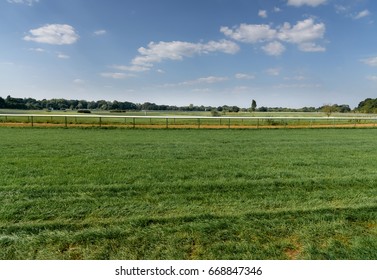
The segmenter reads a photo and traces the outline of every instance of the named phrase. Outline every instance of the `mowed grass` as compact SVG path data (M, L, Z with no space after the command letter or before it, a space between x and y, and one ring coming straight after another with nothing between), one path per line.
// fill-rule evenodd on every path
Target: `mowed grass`
M377 259L377 130L371 129L189 130L143 130L121 129L5 128L0 129L0 259Z

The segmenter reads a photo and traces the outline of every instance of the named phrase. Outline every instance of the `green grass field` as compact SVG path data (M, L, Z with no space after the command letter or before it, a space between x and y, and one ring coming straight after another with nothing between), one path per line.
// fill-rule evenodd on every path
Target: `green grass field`
M377 129L335 129L221 130L156 130L52 128L0 128L0 259L377 259Z

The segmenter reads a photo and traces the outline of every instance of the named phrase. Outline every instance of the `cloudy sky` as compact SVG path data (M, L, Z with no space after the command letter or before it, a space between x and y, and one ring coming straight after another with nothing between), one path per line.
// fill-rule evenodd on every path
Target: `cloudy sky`
M95 100L99 99L177 105L235 105L249 108L252 99L256 100L258 106L285 107L321 106L325 104L349 104L352 108L367 97L377 98L377 1L371 0L101 0L0 0L0 96L31 97L38 99L61 98Z

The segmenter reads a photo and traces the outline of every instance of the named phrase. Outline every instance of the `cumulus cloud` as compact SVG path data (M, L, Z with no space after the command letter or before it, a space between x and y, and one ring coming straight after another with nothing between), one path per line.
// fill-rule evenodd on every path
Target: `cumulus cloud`
M293 43L300 44L310 42L323 38L325 31L325 23L314 23L314 19L310 18L302 21L298 21L296 25L292 26L288 23L284 23L283 27L279 30L278 37L280 40Z
M296 44L300 50L306 52L325 51L325 48L317 45L315 41L323 39L326 28L324 23L315 23L313 18L309 18L298 22L293 27L290 23L286 22L281 26L274 28L269 25L247 24L241 24L240 26L231 28L227 27L221 27L220 30L223 34L237 41L254 44L264 42L272 42L261 48L268 54L273 55L278 55L285 51L285 47L280 43L283 42Z
M318 6L327 2L327 0L288 0L287 5L292 6L299 7L305 5L311 6L314 7Z
M223 34L237 41L248 43L254 43L261 42L274 39L277 35L277 31L268 25L264 24L241 24L240 26L231 28L222 26L220 30Z
M207 54L216 52L220 52L228 54L234 54L239 51L239 46L234 42L227 40L222 40L218 41L210 41L207 43L196 43L177 41L166 42L162 41L157 43L153 42L150 42L147 47L141 47L138 49L139 55L134 58L129 66L116 66L119 70L126 71L138 72L150 70L155 64L167 60L182 60L186 57L191 57L197 55Z
M7 0L8 3L17 4L26 4L30 6L31 6L35 3L37 3L40 1L38 0Z
M278 56L282 54L285 50L286 49L284 45L277 41L273 41L262 47L262 50L267 54L273 56Z
M267 15L267 11L265 10L259 10L258 15L259 16L262 18L267 18L268 16Z
M24 40L55 45L66 45L73 44L79 39L79 35L75 31L75 30L72 26L65 24L48 24L44 26L36 29L29 30L29 35L24 37Z

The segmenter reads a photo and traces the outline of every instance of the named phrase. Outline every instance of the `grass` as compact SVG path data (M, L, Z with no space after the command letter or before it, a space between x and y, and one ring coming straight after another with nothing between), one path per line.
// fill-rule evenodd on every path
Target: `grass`
M377 154L375 129L230 130L144 130L114 129L8 128L0 127L0 259L377 259Z

